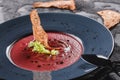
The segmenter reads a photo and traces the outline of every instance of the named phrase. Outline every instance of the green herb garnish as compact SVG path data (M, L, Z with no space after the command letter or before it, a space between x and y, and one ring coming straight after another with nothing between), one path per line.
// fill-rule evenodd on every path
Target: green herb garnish
M46 49L44 45L37 41L31 41L28 45L28 47L32 47L33 48L32 51L35 52L41 53L45 54L56 55L60 52L59 51L54 49L52 50L50 50Z

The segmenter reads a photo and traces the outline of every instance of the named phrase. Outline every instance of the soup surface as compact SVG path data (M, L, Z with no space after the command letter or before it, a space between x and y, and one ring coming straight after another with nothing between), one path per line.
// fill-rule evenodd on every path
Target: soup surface
M28 43L31 41L33 41L33 35L28 36L21 39L14 43L11 49L10 54L11 59L15 65L23 69L29 70L32 71L53 71L57 70L62 69L71 65L80 59L80 57L83 51L83 49L81 41L74 36L69 34L57 32L49 32L47 33L48 35L48 40L49 38L48 42L50 46L55 47L60 47L59 54L54 56L52 55L48 55L40 53L34 52L33 52L31 48L28 47Z

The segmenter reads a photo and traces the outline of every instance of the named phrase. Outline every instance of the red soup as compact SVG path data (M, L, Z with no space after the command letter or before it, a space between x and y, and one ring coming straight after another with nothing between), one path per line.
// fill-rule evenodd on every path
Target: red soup
M40 54L37 53L32 51L29 47L28 49L28 43L33 40L33 35L28 36L21 39L14 43L14 44L11 49L10 54L11 59L14 64L19 67L27 70L34 71L53 71L57 70L62 69L71 65L77 61L80 57L83 51L83 49L81 41L79 39L72 35L63 33L55 32L48 32L49 41L48 42L50 46L55 47L60 47L61 49L59 50L59 54L55 56L43 54L42 53Z

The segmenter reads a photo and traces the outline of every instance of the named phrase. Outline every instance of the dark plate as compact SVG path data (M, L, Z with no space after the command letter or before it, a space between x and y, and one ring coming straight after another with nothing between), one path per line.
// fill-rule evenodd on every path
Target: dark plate
M113 38L109 30L107 29L102 25L95 21L85 17L78 15L71 14L57 13L41 13L40 15L42 23L43 26L45 30L49 30L56 31L64 32L68 33L73 34L81 39L83 43L84 49L84 54L99 54L104 56L109 57L113 49L114 44L113 43ZM10 63L6 56L6 48L14 41L23 37L27 35L32 34L32 28L29 16L25 16L12 20L8 21L0 25L0 78L2 78L6 80L33 80L33 73L29 71L24 70L17 67ZM76 78L84 75L92 71L96 68L96 66L88 63L81 58L79 60L71 66L68 67L60 70L51 72L52 78L52 80L67 80Z

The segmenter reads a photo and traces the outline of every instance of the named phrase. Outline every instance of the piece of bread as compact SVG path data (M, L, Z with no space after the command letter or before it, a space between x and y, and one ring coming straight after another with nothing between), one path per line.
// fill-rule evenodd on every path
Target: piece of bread
M110 28L114 26L120 22L120 13L115 11L109 10L101 10L103 11L98 11L97 14L98 14L102 17L104 21L104 25L108 28Z
M46 8L53 7L57 8L66 9L72 10L72 11L76 9L75 2L75 0L55 0L55 1L41 2L42 1L33 3L33 7L36 8Z
M48 36L44 29L43 28L41 24L40 18L36 9L35 9L31 11L30 16L31 21L32 25L33 32L34 40L36 40L43 44L46 48L50 48L50 46L48 44Z

